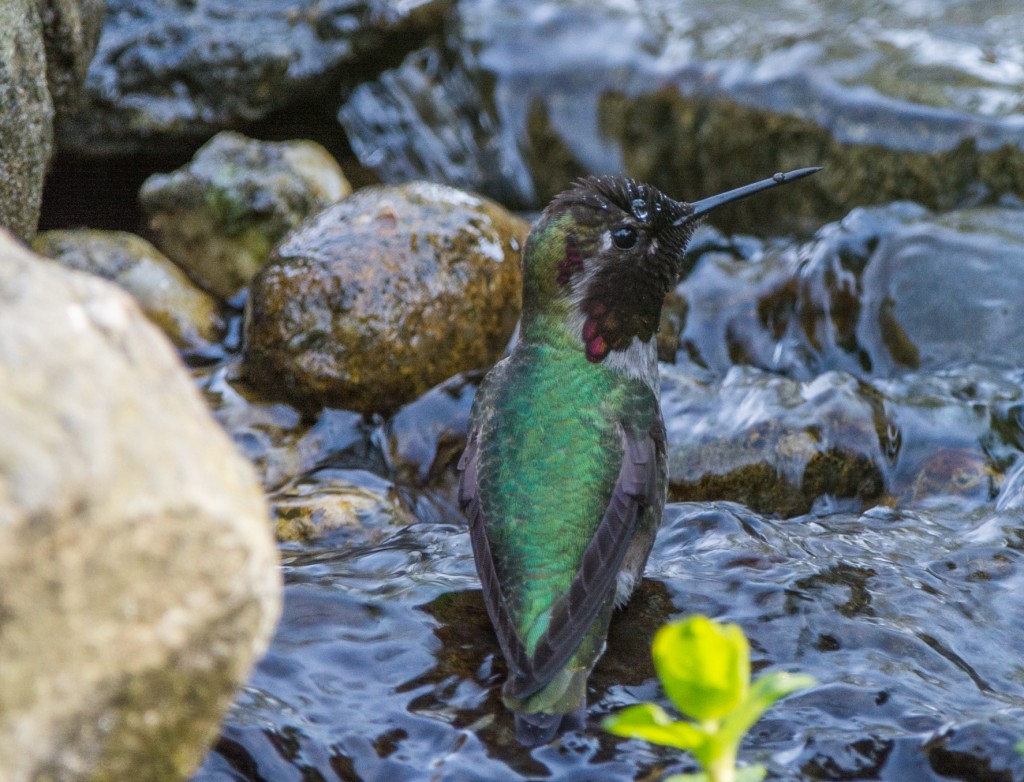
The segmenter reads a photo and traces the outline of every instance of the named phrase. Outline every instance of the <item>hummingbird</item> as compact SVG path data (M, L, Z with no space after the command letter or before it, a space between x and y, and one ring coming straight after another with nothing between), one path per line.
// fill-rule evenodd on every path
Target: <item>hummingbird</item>
M514 715L517 740L526 747L546 744L560 732L584 726L587 680L604 647L613 608L623 606L641 578L667 498L666 432L660 408L656 337L664 298L689 271L683 253L702 217L719 206L817 172L817 167L796 170L692 203L673 200L652 186L619 176L584 177L551 201L529 234L523 250L521 336L509 355L490 369L475 396L466 448L460 459L459 504L468 521L471 543L487 611L509 670L501 698Z

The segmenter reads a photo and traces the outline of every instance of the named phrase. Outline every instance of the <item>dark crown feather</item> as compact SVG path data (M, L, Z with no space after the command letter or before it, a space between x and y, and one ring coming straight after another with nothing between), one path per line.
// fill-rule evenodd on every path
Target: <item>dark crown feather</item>
M648 226L656 233L668 227L686 213L689 205L672 199L653 186L625 177L604 175L583 177L576 180L572 188L556 196L551 208L560 208L580 206L605 214L614 209Z

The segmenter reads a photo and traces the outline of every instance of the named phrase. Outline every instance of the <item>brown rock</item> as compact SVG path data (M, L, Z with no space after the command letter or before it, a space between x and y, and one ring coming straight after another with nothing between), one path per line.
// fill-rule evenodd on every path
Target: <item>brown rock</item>
M529 229L526 223L492 201L441 185L418 182L395 187L368 187L317 214L285 239L251 286L246 321L245 371L252 383L310 409L324 404L363 411L391 411L459 371L490 365L500 354L512 332L519 312L521 246Z

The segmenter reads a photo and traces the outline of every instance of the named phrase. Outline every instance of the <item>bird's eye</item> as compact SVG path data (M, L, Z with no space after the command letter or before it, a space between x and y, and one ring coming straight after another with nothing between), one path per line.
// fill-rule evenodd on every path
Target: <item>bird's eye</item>
M637 244L638 238L638 234L636 230L629 226L622 226L613 230L611 235L614 245L621 250L627 250L632 248Z

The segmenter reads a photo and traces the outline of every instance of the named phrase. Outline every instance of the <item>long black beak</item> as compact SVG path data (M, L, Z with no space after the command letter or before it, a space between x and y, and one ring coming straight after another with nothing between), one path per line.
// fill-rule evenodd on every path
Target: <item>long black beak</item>
M808 167L785 173L777 173L770 178L750 184L689 204L690 211L675 221L674 225L678 225L703 215L723 205L780 185L789 183L821 171L821 167Z

